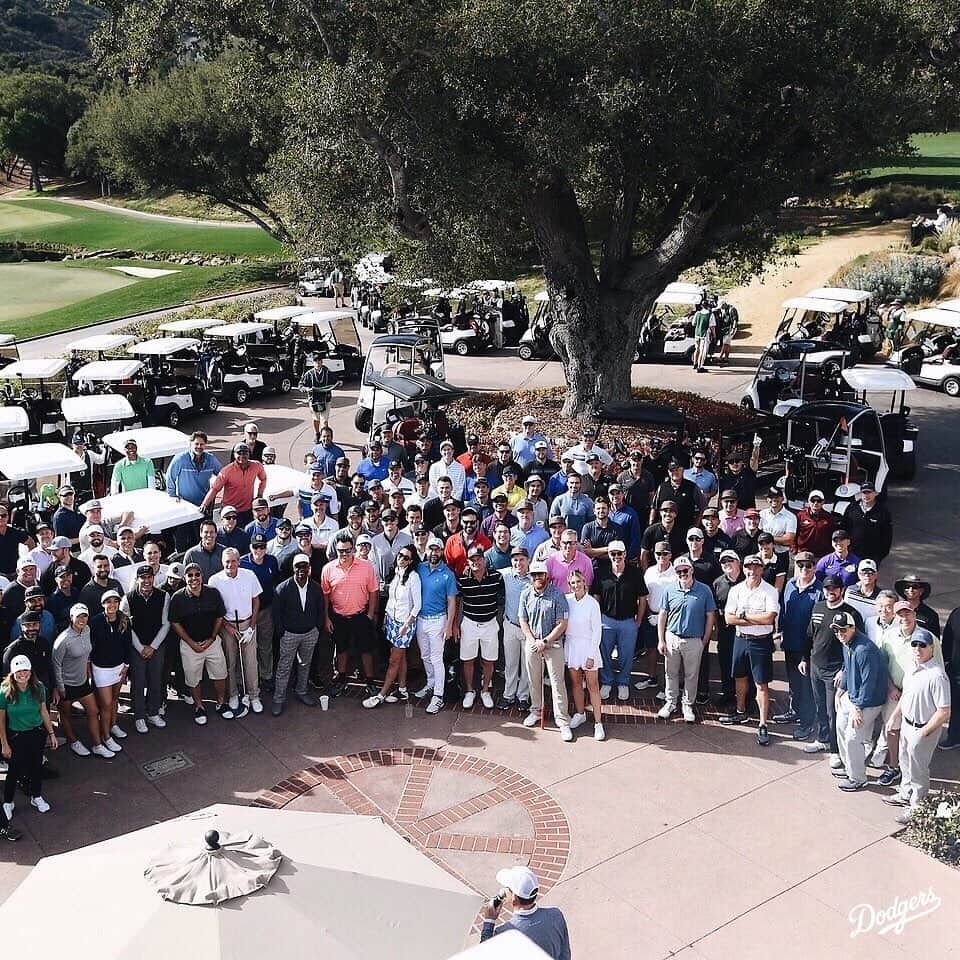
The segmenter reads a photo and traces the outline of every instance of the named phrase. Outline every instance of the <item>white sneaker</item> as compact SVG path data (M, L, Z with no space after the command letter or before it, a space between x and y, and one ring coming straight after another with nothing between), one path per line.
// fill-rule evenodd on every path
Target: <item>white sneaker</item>
M239 710L240 702L239 697L234 696L229 699L229 707L231 711L236 712Z
M829 745L818 740L814 740L804 745L803 750L806 753L810 753L829 752Z
M137 719L135 722L135 730L140 734L148 734L148 728L146 720L142 719Z
M426 713L433 715L438 713L444 706L444 702L442 698L434 695L431 699L426 709Z
M665 703L666 699L666 693L663 691L661 691L656 694L656 699Z
M843 762L838 753L831 753L830 755L829 764L832 769L838 769L843 766Z
M676 709L674 704L667 703L657 712L657 717L664 719L668 719L672 716Z
M602 723L595 723L594 736L595 741L604 741L606 738L604 727Z
M531 712L523 719L523 727L532 728L540 725L541 717L539 713L535 712Z
M70 746L71 750L78 756L83 757L87 757L91 755L91 751L81 742L78 740L71 743Z
M602 700L606 699L611 695L612 686L608 684L605 684L600 687L600 695Z
M11 802L10 803L4 802L2 805L5 816L8 821L12 819L14 814L15 808L15 803Z
M433 688L428 684L413 694L417 699L421 699L433 693Z
M105 759L111 759L116 755L103 744L93 746L92 753Z
M696 716L692 707L687 704L682 704L682 713L684 721L688 723L696 723Z
M147 716L147 723L158 728L166 728L166 721L161 715Z
M628 701L630 696L629 685L618 685L618 701Z
M116 723L111 728L111 737L118 739L123 739L127 737L127 733L122 730Z
M122 751L122 746L116 742L116 740L111 736L104 741L104 746L106 746L108 750L112 751L114 753L118 753Z
M8 769L8 764L6 760L0 759L0 773L6 773Z
M38 812L42 814L47 812L51 809L49 803L41 796L38 796L31 798L30 802L32 806L36 808Z
M475 691L470 690L464 696L462 702L462 707L466 710L471 709L474 705L476 697Z
M262 702L259 697L251 699L249 704L254 714L259 714L263 712L263 706Z
M651 677L647 677L634 683L634 688L639 691L657 687L657 681Z
M569 724L563 724L560 728L561 739L565 742L572 742L574 738L573 732Z
M483 690L480 695L482 705L487 709L494 709L494 701L489 690Z
M587 721L586 713L575 713L571 718L569 725L571 729L576 729Z

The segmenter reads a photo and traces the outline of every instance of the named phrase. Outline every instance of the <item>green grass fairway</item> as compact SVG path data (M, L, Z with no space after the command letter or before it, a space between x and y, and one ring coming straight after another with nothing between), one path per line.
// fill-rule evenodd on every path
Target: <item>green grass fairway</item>
M232 293L265 285L275 280L275 270L264 264L236 265L218 267L178 266L178 273L159 278L138 280L106 268L119 265L157 268L157 263L132 260L88 260L26 265L34 279L33 287L14 272L24 268L19 264L0 264L0 287L5 293L11 288L20 299L9 308L6 297L0 309L0 332L13 333L22 338L57 332L88 324L179 305L199 299ZM43 283L38 294L37 278ZM56 292L48 294L47 286Z
M960 131L940 134L918 134L910 139L918 155L907 159L903 165L875 168L857 177L858 184L863 187L874 186L886 183L894 183L949 190L960 190Z
M0 264L0 287L4 294L0 306L0 322L20 320L53 310L127 286L138 281L115 271L100 269L81 270L71 269L70 265L53 262L28 262L12 264Z
M91 250L102 249L125 249L138 251L233 255L242 257L261 256L280 257L283 248L258 227L195 224L143 218L119 212L114 213L49 199L0 201L0 241L16 241L59 244Z

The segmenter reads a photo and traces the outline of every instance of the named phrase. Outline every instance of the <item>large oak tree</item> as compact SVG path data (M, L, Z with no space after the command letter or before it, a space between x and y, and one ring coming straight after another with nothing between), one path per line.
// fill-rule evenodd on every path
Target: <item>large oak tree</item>
M300 243L324 249L354 249L389 223L409 271L435 277L496 269L532 239L559 314L554 334L570 387L567 413L584 416L600 401L627 396L637 328L653 297L683 269L722 250L753 257L771 237L771 213L784 199L868 162L901 143L915 118L916 65L924 54L924 28L935 0L348 0L111 0L115 18L101 40L114 65L144 65L167 54L186 32L200 36L209 56L222 47L239 57L237 110L267 93L284 97L284 132L271 163L275 200Z

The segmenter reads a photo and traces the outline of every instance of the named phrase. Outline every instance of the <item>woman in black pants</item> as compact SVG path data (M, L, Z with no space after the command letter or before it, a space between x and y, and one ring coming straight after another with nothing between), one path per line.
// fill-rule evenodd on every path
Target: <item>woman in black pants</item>
M3 794L3 816L0 822L8 839L16 839L9 836L9 820L13 817L15 792L18 783L22 783L32 805L42 814L51 809L41 794L41 770L45 745L56 750L57 741L46 705L46 692L43 684L37 680L30 661L26 656L18 655L11 660L11 672L0 685L0 751L9 764Z

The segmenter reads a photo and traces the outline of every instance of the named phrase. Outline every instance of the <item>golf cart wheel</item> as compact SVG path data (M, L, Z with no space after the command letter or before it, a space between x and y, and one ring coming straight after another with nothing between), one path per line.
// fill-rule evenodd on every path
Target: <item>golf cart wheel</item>
M206 404L206 408L207 412L213 413L217 411L219 407L219 398L212 394Z
M942 383L942 388L945 394L953 398L960 397L960 378L953 376L948 376Z
M365 408L358 408L355 417L355 428L359 431L365 433L369 432L372 420L372 411Z
M835 360L827 360L822 365L821 369L822 379L825 381L838 381L841 373L841 368L839 363Z
M463 358L469 354L470 350L469 344L467 340L458 340L454 345L454 352Z
M518 352L520 358L525 361L530 361L534 359L534 352L532 346L528 343L524 343L520 345Z
M740 409L746 414L752 414L756 412L752 398L749 396L744 396L740 402Z
M293 385L292 379L288 376L284 376L279 383L278 389L281 394L287 394L291 392Z
M636 364L641 361L641 353L639 349L640 348L636 348L633 354L632 363Z
M234 389L234 395L233 399L235 404L241 406L245 405L249 400L250 393L247 387L243 386L239 386Z
M164 419L167 425L172 428L176 428L179 424L181 419L180 411L177 407L173 406L164 414Z

